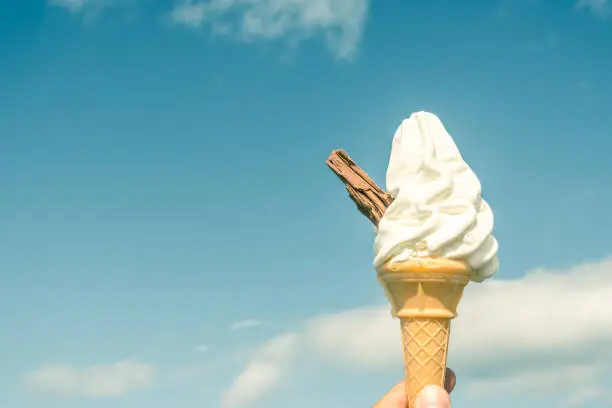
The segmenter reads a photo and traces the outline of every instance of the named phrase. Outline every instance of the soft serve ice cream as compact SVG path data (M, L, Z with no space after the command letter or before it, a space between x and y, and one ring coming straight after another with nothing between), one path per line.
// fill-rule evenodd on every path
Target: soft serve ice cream
M471 280L481 281L492 276L498 270L497 241L492 235L494 220L491 208L481 197L481 186L480 181L462 157L457 147L439 119L431 113L417 112L402 122L395 134L386 177L387 192L393 197L393 201L385 212L378 225L374 247L375 251L374 268L379 269L383 264L430 257L451 259L465 262L473 272Z

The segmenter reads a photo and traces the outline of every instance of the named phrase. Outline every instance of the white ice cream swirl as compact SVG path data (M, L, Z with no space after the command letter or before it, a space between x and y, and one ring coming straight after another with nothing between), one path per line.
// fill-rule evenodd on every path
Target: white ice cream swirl
M481 184L477 177L464 160L453 140L437 117L430 113L418 112L403 121L395 134L386 178L387 190L394 198L379 223L374 246L375 252L374 267L378 269L383 263L400 261L416 257L434 256L465 261L474 272L472 280L481 281L492 276L498 269L497 242L492 234L494 222L492 210L481 197Z

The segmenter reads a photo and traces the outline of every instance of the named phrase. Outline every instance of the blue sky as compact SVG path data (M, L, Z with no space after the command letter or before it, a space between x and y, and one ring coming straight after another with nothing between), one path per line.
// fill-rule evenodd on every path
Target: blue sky
M595 397L612 402L604 390L611 385L605 345L612 344L612 311L606 300L612 295L612 191L609 187L612 141L612 21L606 0L389 1L347 0L173 1L115 0L7 1L0 6L0 272L0 306L4 333L1 337L0 406L13 408L98 407L135 408L369 406L402 376L397 322L392 320L371 266L373 232L324 163L330 151L342 146L382 187L393 131L412 111L431 110L441 118L483 183L483 194L495 212L501 264L496 281L469 289L454 335L450 361L460 377L453 403L457 406L591 406Z

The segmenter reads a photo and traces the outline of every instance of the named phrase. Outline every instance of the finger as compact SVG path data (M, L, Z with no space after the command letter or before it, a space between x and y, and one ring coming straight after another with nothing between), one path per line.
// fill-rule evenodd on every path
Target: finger
M415 408L450 408L450 397L448 393L440 387L431 385L425 387L419 394L415 400Z
M444 387L447 392L450 393L452 392L456 384L456 376L454 372L450 368L446 368L445 380L445 384Z
M406 381L402 381L397 384L378 402L372 408L405 408L407 405L407 399L405 391Z

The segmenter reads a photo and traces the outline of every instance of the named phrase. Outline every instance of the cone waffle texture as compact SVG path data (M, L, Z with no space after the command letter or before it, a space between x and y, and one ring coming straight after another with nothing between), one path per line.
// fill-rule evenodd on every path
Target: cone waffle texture
M401 320L402 337L406 378L406 392L411 406L417 394L427 385L433 385L444 386L448 342L450 331L450 319L444 319L410 318Z
M456 310L465 286L469 282L470 270L463 262L432 258L425 258L384 265L379 271L379 279L387 294L395 316L400 319L407 384L406 388L409 404L412 407L417 394L427 385L444 386L448 345L450 333L450 320L456 316Z

